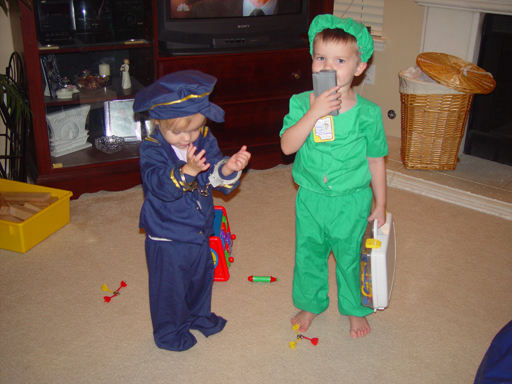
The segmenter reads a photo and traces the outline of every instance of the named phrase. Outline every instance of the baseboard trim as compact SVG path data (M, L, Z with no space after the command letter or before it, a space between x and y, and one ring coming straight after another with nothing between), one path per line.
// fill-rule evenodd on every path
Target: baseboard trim
M451 203L485 213L501 217L508 220L512 220L512 204L505 203L482 196L431 182L394 172L387 171L387 183L389 187L397 188Z

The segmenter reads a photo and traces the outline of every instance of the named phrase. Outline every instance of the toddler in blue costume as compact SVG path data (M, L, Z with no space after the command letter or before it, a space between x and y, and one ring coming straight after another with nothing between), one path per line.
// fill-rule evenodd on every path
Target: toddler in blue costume
M210 188L215 188L226 194L238 186L240 173L247 165L251 155L245 146L230 158L223 157L216 140L205 124L207 118L219 123L224 121L224 111L208 100L216 81L215 77L196 71L189 70L168 74L137 93L133 108L135 112L148 111L151 118L157 129L143 141L140 147L140 167L145 197L140 217L140 227L145 229L146 235L145 247L149 279L150 308L155 342L159 348L175 351L189 350L197 341L190 329L198 330L207 337L219 332L224 328L226 320L211 312L211 300L214 269L208 238L213 235L214 206Z
M378 106L357 94L352 87L353 78L363 73L373 52L373 40L366 28L351 19L341 19L331 15L319 15L312 21L309 31L309 37L313 62L312 71L332 70L336 72L337 85L315 98L313 92L306 92L291 97L289 114L285 116L281 136L281 148L285 154L297 153L293 167L293 178L299 186L296 202L296 249L293 288L293 304L302 311L291 319L292 324L300 324L300 332L305 332L315 317L327 309L329 304L328 289L328 256L332 250L336 260L336 271L339 313L349 317L351 338L365 337L371 331L365 316L373 311L361 305L359 285L359 256L362 237L368 222L377 219L380 227L385 223L386 207L386 172L384 158L388 151L382 120L382 112ZM372 211L372 192L371 183L376 203ZM334 110L340 110L337 116L328 116Z

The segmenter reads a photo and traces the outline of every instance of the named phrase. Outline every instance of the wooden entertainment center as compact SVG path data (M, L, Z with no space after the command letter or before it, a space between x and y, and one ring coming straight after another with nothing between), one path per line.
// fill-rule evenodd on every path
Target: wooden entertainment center
M33 136L38 172L35 182L38 184L73 191L73 198L77 198L83 193L90 193L102 190L114 191L127 189L141 183L138 161L138 144L128 144L119 152L107 155L94 147L94 139L104 134L103 108L105 103L115 100L132 100L137 91L165 74L184 69L197 69L217 77L218 82L210 99L226 111L225 124L209 124L225 156L233 153L246 144L253 155L249 166L254 169L266 169L279 164L290 163L292 158L283 156L279 144L279 134L291 95L312 89L311 70L311 60L308 46L292 49L185 56L167 56L159 51L155 28L156 14L154 0L145 5L144 38L131 44L89 44L78 46L40 46L38 42L36 14L33 10L20 3L22 19L21 29L31 109L33 113ZM100 62L108 55L111 61L112 84L105 88L89 92L81 91L70 99L53 99L44 95L44 84L42 80L40 58L53 55L62 74L78 73L80 62L85 66ZM85 105L90 106L87 129L91 146L65 155L53 156L46 116ZM310 20L318 14L333 12L333 0L310 0ZM127 90L121 88L119 69L124 58L129 59L132 88Z

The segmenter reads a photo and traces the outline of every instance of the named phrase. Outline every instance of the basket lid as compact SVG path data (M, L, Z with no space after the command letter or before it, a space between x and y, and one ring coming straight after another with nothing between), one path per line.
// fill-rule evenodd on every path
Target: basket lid
M418 55L416 62L419 68L434 80L441 84L460 92L476 94L487 94L493 91L496 86L496 83L491 74L483 69L469 62L458 57L443 53L429 52L425 52Z

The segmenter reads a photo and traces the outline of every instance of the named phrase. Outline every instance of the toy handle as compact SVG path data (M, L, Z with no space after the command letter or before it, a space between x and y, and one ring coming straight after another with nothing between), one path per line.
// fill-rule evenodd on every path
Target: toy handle
M376 218L374 221L373 219L373 237L374 239L377 238L377 232L379 229L379 222Z

